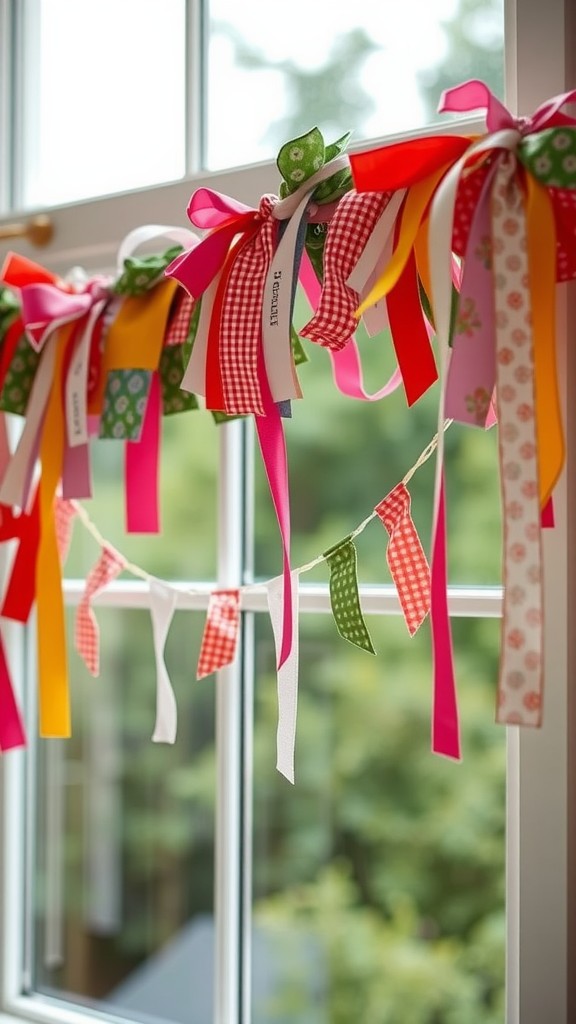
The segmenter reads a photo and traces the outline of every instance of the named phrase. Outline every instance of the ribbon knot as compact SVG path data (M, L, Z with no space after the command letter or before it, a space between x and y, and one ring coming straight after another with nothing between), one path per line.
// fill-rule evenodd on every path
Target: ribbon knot
M486 84L479 80L469 80L455 87L445 90L442 94L438 108L439 112L466 113L481 109L486 112L486 125L488 132L492 133L513 128L523 137L546 128L576 124L576 119L563 113L561 108L575 99L576 90L558 95L540 105L532 116L514 116L492 92Z

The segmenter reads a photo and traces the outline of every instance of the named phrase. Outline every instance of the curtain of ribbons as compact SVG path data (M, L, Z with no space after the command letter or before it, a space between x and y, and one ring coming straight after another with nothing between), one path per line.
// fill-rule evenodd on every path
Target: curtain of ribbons
M327 144L317 127L282 147L277 159L280 187L253 208L205 187L193 192L187 210L191 228L146 226L133 231L120 246L115 274L60 279L41 266L10 252L0 272L0 537L14 549L0 610L3 619L26 623L36 607L40 735L51 738L70 736L69 670L62 574L74 521L88 529L101 548L77 610L73 643L92 674L98 675L100 636L92 599L123 572L146 580L156 664L157 712L150 729L154 742L175 742L178 711L163 653L179 594L174 587L130 563L101 534L82 503L92 496L91 448L98 438L123 443L126 532L151 533L160 531L158 486L161 417L205 407L218 424L239 416L253 418L278 529L278 575L265 584L277 658L278 706L277 768L293 783L298 679L298 580L311 566L324 562L334 619L340 636L372 657L376 653L362 612L355 538L372 520L379 524L388 565L410 636L431 616L432 750L457 761L461 756L457 689L447 597L447 509L443 436L450 422L499 432L497 466L502 494L504 594L500 668L495 685L496 722L538 728L544 713L542 559L542 530L553 525L552 493L564 465L564 441L556 372L555 302L557 285L576 278L576 121L564 109L576 96L572 93L546 100L532 116L514 117L482 82L472 80L442 94L439 110L454 113L484 112L484 135L433 135L347 155L348 135ZM290 492L285 424L303 397L299 376L307 344L323 346L328 354L336 388L356 401L382 401L399 387L411 407L439 380L438 432L416 464L359 524L306 566L292 566L290 543ZM209 596L204 632L193 672L200 681L236 658L243 594L251 588L215 589ZM366 392L355 332L360 319L370 335L389 328L398 368L376 393ZM436 460L432 537L421 541L411 517L410 475L434 453ZM0 751L22 746L27 740L7 660L0 642ZM313 313L298 333L293 326L294 294L301 288ZM13 451L7 441L6 414L21 416L22 429Z

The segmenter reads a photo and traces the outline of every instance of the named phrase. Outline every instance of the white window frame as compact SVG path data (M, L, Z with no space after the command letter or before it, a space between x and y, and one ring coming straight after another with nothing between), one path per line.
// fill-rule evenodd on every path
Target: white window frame
M576 607L576 545L568 528L576 513L576 461L575 434L576 355L567 340L576 334L576 302L573 285L559 293L559 370L568 442L567 465L555 493L556 528L545 537L546 679L544 726L537 731L508 728L507 815L507 1024L569 1024L576 1019L576 971L568 969L576 950L576 815L574 811L576 755L576 705L569 686L576 664L571 618ZM241 942L240 927L249 920L250 898L249 870L240 891L240 851L249 860L251 830L249 809L242 815L237 778L242 777L248 793L251 783L251 646L247 641L243 660L220 674L216 684L219 799L216 826L216 968L218 975L215 1024L246 1024L249 1020L249 945ZM65 272L76 263L92 269L112 262L118 241L135 225L146 222L181 223L190 193L201 182L253 205L264 192L276 189L277 171L271 163L196 177L183 182L59 208L53 212L58 235L43 256L56 271ZM24 858L17 825L30 802L22 751L0 759L0 1023L11 1024L23 1019L43 1023L86 1024L94 1015L60 1001L20 991L31 982L21 974L25 937L22 903L32 867ZM576 85L576 60L570 42L576 39L576 2L570 0L506 0L506 63L507 101L510 108L527 114L546 98ZM243 424L231 424L221 434L218 584L241 584L242 553L246 542L245 525L236 514L243 504L244 482L240 468L247 452ZM14 126L6 99L11 3L0 0L0 83L0 181L8 181ZM450 589L450 610L453 615L499 615L501 598L497 590ZM101 603L124 607L145 606L146 596L138 584L118 584L101 596ZM361 588L364 611L388 614L399 611L392 588ZM303 586L301 611L329 611L326 587ZM19 678L33 652L19 650L17 627L5 631ZM265 611L265 592L244 598L243 610L248 613ZM179 607L206 608L208 587L204 596L182 598ZM0 183L0 213L9 207L10 191ZM190 161L194 161L200 140L190 140ZM18 250L33 258L38 252L18 243ZM199 3L190 3L191 18L199 19ZM90 244L78 246L79 222L82 236ZM70 586L69 601L78 599Z

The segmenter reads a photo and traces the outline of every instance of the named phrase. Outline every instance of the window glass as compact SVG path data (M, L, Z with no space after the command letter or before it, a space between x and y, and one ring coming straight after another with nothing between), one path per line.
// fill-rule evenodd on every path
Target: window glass
M426 626L411 640L400 619L368 617L367 621L379 658L374 658L339 639L330 616L309 615L302 618L295 789L269 768L275 761L276 692L273 647L264 620L257 623L254 763L252 1017L254 1024L346 1024L355 1019L367 1024L409 1020L415 1024L500 1024L504 1018L504 900L505 730L494 725L494 680L497 668L499 623L495 620L461 620L454 622L462 714L464 762L460 765L430 755L430 654Z
M20 202L27 207L58 204L176 179L185 173L185 0L99 0L98 4L77 3L69 0L28 0L30 15L26 23L26 76L24 82L24 145Z
M302 566L351 533L412 467L437 431L438 384L409 409L401 386L390 396L372 403L341 396L334 383L328 351L302 337L302 345L310 361L299 365L297 371L305 399L292 401L292 417L283 420L288 452L292 514L292 566ZM474 585L499 584L501 575L501 543L497 440L496 431L453 424L445 433L449 559L451 583ZM278 529L257 443L255 457L255 566L257 575L268 578L281 572L281 550ZM373 394L388 380L396 364L388 331L370 339L359 329L358 345L363 365L366 389ZM357 538L359 578L364 583L390 583L385 554L388 535L378 519ZM429 554L432 525L435 461L435 453L414 475L407 485L412 498L412 514L425 551ZM302 577L303 581L328 581L327 566L322 565ZM297 314L299 326L310 315L302 305Z
M160 534L127 534L125 528L124 443L109 439L95 440L91 446L93 470L93 498L82 503L97 528L128 559L146 571L165 579L214 579L216 574L216 488L218 465L219 432L227 425L217 425L206 410L195 410L161 418L162 440L159 478ZM95 561L95 545L90 533L79 524L75 528L70 552L65 569L67 577L84 576Z
M503 0L402 0L358 0L354 3L311 3L307 0L295 0L288 6L271 8L267 0L252 0L235 5L225 0L210 0L207 143L207 167L214 169L273 158L281 145L318 124L328 142L353 129L353 141L419 127L434 121L441 90L469 78L482 77L501 96L503 89Z
M38 746L37 787L37 824L32 895L35 927L32 938L34 989L88 1006L97 1005L120 1016L202 1024L212 1019L215 763L213 686L190 684L190 661L200 642L204 616L198 613L177 613L168 638L166 660L179 708L178 738L175 746L151 743L155 712L155 677L150 618L147 612L97 609L101 631L101 675L92 680L74 652L70 652L73 693L73 735L70 741L43 741ZM70 611L69 632L73 637L73 615Z

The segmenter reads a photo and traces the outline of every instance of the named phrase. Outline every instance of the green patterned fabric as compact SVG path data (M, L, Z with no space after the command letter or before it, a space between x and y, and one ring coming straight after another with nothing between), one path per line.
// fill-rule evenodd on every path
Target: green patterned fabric
M518 148L518 154L520 159L534 177L545 186L566 189L576 189L576 127L563 126L544 130L524 138Z
M115 283L112 290L116 295L139 296L144 294L162 279L164 271L171 261L182 252L182 247L178 245L170 248L161 254L154 254L144 257L129 257L124 262L124 269L121 275Z
M162 351L159 368L161 386L163 415L170 415L199 408L199 404L195 395L182 390L180 386L183 374L181 346L174 345L166 347Z
M324 554L330 569L330 577L329 586L332 612L338 631L343 638L352 644L372 654L376 654L361 610L358 586L357 569L357 555L355 546L351 537L347 537L337 545L327 550Z
M297 366L309 361L309 358L304 349L300 338L294 327L291 325L291 337L292 355L294 360L294 364Z
M99 437L105 439L113 439L139 441L146 408L151 379L151 371L139 369L113 370L108 375L104 397Z
M282 178L279 194L282 199L291 194L328 162L344 152L349 141L351 133L347 133L333 143L326 145L319 129L315 127L303 135L287 143L281 148L277 160L277 165ZM313 194L313 200L319 204L328 204L336 200L353 187L350 169L346 167L336 172L323 182L318 185ZM309 224L306 230L305 245L318 279L322 282L323 274L323 254L326 232L326 224Z
M0 410L21 415L25 414L31 390L38 365L40 356L31 345L26 335L22 334L18 342L13 357L8 368L0 395Z

